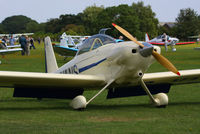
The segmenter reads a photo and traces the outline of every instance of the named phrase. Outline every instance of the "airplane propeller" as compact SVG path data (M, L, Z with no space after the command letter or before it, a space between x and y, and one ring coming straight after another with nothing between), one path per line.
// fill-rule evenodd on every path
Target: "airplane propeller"
M180 76L180 74L174 65L168 60L163 56L158 53L154 50L153 50L152 54L154 57L159 63L170 71L171 71L176 74ZM142 43L138 42L129 32L117 25L113 23L112 24L113 26L125 36L129 39L137 44L143 48L144 47L145 47Z

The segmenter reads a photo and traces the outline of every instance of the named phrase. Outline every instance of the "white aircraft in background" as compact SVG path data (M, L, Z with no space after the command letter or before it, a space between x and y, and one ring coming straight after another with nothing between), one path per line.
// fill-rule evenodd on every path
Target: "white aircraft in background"
M129 97L130 96L148 95L153 104L159 107L168 105L168 97L166 94L172 85L194 83L200 82L200 69L178 71L167 59L160 55L160 48L147 43L140 43L126 31L113 23L113 26L119 30L123 34L132 41L127 41L116 43L115 39L105 34L98 34L90 37L84 42L73 59L59 68L58 68L55 56L53 50L50 38L48 37L45 38L45 45L46 73L17 72L13 71L0 71L0 87L14 87L14 97L24 97L47 98L55 98L72 99L71 106L75 109L83 109L93 100L106 89L108 89L108 93L107 98ZM144 73L155 60L172 72ZM87 101L83 94L84 90L100 90L92 98ZM151 94L157 94L154 96Z
M17 51L22 51L22 48L14 48L16 47L20 47L21 45L7 46L7 44L1 40L0 41L0 55L4 55L10 53L19 52Z
M3 39L0 39L2 43L3 41L4 45L5 46L7 47L5 48L17 48L22 46L20 44L14 45L9 45L9 37L13 36L13 37L15 40L16 43L18 41L20 36L25 35L29 36L35 34L33 33L18 33L16 34L0 34L0 38L6 37L5 41L6 39L5 43L4 41L1 40Z
M196 42L179 42L179 39L174 37L171 37L167 35L167 46L170 46L172 50L172 51L176 51L176 48L173 46L178 45L182 45L193 44ZM163 35L160 35L150 40L150 39L147 33L145 35L145 42L147 42L153 45L164 46L165 44L165 42L163 40Z
M0 34L0 37L6 37L4 36L9 37L12 35L13 37L14 39L15 37L16 42L18 40L20 36L25 35L29 36L35 34L33 33L18 33L16 34Z
M66 35L65 31L61 36L60 38L60 42L59 44L55 44L54 47L53 46L55 52L63 56L75 56L78 50L81 46L81 45L85 39L86 39L91 36L76 36Z
M22 51L22 48L13 48L17 45L11 46L7 46L5 42L3 42L0 38L0 55L2 55L2 58L5 58L5 55L8 54L14 53L17 52ZM0 65L2 63L0 60Z

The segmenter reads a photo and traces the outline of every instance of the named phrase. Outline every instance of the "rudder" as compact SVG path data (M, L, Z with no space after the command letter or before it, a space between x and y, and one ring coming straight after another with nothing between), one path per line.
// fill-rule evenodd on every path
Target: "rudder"
M149 42L150 40L148 34L146 32L145 37L145 42Z
M58 68L57 63L53 49L50 37L49 36L45 38L45 65L46 73L50 73L55 72Z

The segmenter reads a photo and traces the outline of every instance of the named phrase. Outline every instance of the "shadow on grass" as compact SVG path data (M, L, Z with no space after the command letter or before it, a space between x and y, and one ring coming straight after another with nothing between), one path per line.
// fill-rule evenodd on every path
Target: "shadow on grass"
M41 111L48 110L72 110L70 108L64 107L14 107L16 108L8 107L3 107L5 108L0 108L0 111L32 111L43 110Z
M68 102L61 100L56 99L54 100L48 99L50 100L45 100L29 99L12 99L8 100L4 99L6 100L0 100L0 111L10 111L25 110L29 111L34 110L71 110L73 109L69 106Z
M195 105L200 105L200 102L175 102L168 104L171 106L184 105L190 105L188 106Z
M124 104L109 105L97 105L93 104L89 105L88 106L87 108L91 110L110 110L108 109L117 110L131 108L137 109L150 108L156 108L151 104L146 103L144 104L128 104L122 105ZM175 103L170 103L169 106L192 106L196 105L194 106L200 105L200 102L173 102Z
M69 105L69 102L59 101L55 102L54 100L44 100L44 101L32 99L28 99L24 100L6 100L0 101L0 111L16 111L25 110L29 111L34 110L62 110L75 111L77 110L73 110ZM86 110L88 109L90 111L97 110L101 111L110 110L125 110L134 108L135 109L142 109L147 108L145 109L154 108L154 106L150 104L146 103L144 104L89 104L86 109ZM200 105L200 102L173 102L168 105L172 107L177 106L194 106ZM4 106L2 107L1 108L1 103L3 103L5 102ZM10 104L10 102L12 103L14 104ZM8 105L7 103L8 101Z

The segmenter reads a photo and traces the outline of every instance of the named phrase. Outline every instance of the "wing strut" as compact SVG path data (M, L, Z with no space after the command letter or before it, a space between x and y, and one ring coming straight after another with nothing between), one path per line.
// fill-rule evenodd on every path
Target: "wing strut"
M151 101L155 106L160 107L166 107L164 106L168 105L168 96L164 93L159 93L154 96L156 97L153 97L153 96L144 82L142 78L141 79L140 83L141 82L142 89L143 88L149 97Z
M100 94L110 85L113 83L114 79L113 79L109 81L99 92L88 101L87 102L85 97L81 95L74 98L71 103L70 105L71 105L73 109L85 109L88 104L93 100Z
M85 104L87 105L100 94L102 93L100 92L103 92L114 80L114 79L110 81L105 85L107 86L105 86L94 96Z

